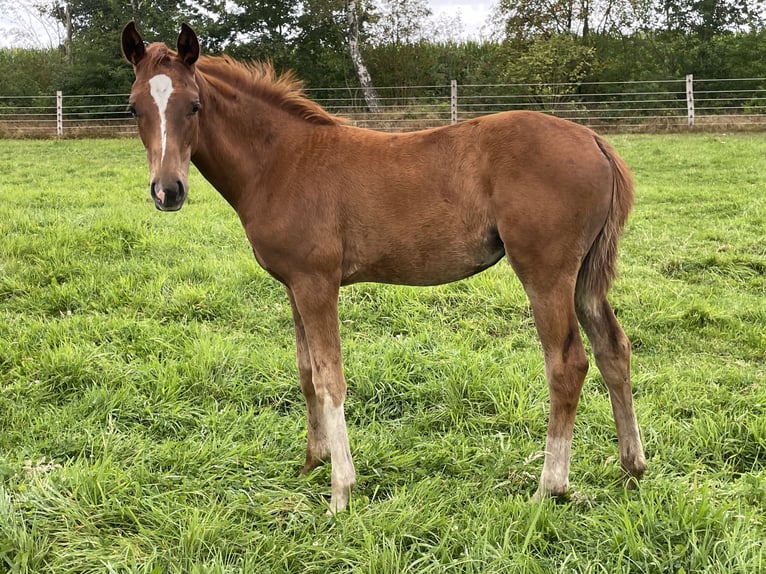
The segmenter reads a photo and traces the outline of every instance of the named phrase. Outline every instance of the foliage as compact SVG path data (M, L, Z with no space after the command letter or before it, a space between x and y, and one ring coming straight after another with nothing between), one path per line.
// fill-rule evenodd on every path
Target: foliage
M308 86L321 87L338 87L357 84L357 82L347 44L346 18L344 0L329 1L325 0L304 0L302 12L298 18L297 25L298 35L295 40L290 61L286 63L286 67L296 70L301 78Z
M735 30L749 30L758 25L763 24L763 20L766 3L762 0L718 0L714 1L696 0L668 0L664 6L665 26L668 30L677 31L698 36L703 41L708 40L724 32Z
M299 479L305 443L304 407L297 380L289 306L281 286L258 268L234 212L192 169L190 202L177 214L158 214L148 197L145 152L137 140L3 141L0 269L0 571L17 573L374 572L378 573L697 572L746 574L764 571L766 528L766 260L765 141L761 135L715 136L617 136L610 139L634 170L638 199L621 245L620 274L610 298L633 344L635 402L650 466L638 492L622 490L608 396L595 367L591 369L578 409L572 460L572 497L565 503L530 504L542 462L548 399L541 354L525 293L505 262L469 280L432 289L360 284L343 290L340 308L349 395L346 412L359 480L349 512L325 517L329 468Z
M23 96L52 95L51 87L57 84L60 79L59 75L63 72L63 65L62 58L59 52L55 50L31 49L8 49L0 51L0 96Z
M425 37L425 23L432 14L425 0L380 0L379 9L375 15L372 24L370 34L370 40L373 45L390 44L397 46L417 43Z
M557 34L549 37L538 37L527 44L521 53L507 59L507 65L502 77L515 82L529 83L539 85L545 89L560 89L560 86L550 86L550 84L570 83L576 85L589 75L595 61L596 51L592 46L583 45L571 34Z
M453 78L464 84L496 83L500 81L532 83L682 79L688 72L704 78L766 77L766 60L757 57L766 43L762 2L669 0L665 2L614 0L566 0L552 4L538 0L499 3L499 15L506 20L506 39L477 42L435 40L429 29L429 11L423 0L359 2L364 56L376 85L447 85ZM271 59L279 70L292 68L312 88L359 86L348 50L344 0L311 0L270 2L206 0L197 4L167 0L160 2L100 2L77 0L68 3L73 23L73 61L69 66L56 51L0 50L0 72L4 72L2 92L28 95L51 94L60 89L69 94L127 92L133 76L119 54L119 33L125 22L134 18L147 39L174 44L179 21L189 21L197 30L206 53L226 52L243 59ZM62 9L56 3L44 5L51 14L64 18Z
M536 37L563 34L573 34L586 39L591 33L610 33L619 30L626 22L626 12L630 4L622 0L559 0L555 2L549 2L545 0L500 0L499 5L500 14L504 16L506 23L505 27L508 37L516 41L521 41Z

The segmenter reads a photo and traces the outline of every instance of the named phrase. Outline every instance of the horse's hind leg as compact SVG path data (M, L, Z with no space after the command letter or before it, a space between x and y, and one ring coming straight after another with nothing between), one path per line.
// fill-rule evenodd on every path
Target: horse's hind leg
M532 305L536 326L544 350L545 368L550 398L550 411L546 442L544 465L535 499L547 496L559 496L568 492L570 454L576 410L588 366L587 358L580 335L574 308L574 281L564 280L546 290L532 289L525 285Z
M330 449L325 430L321 418L320 407L314 386L312 374L311 358L302 319L296 305L291 291L288 287L286 290L291 304L294 324L296 344L297 364L301 389L305 399L307 411L307 443L305 464L300 474L306 474L321 464L330 457Z
M596 362L608 389L618 436L621 466L627 474L639 480L647 468L633 404L630 376L630 344L618 322L610 305L605 297L589 296L578 291L576 299L577 315L591 344ZM632 480L627 486L634 485Z

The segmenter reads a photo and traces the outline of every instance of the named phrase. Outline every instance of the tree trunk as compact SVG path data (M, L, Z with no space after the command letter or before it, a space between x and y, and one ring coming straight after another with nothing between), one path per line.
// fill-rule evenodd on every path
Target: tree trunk
M68 2L64 6L64 15L65 37L64 45L66 62L70 65L73 63L73 54L72 50L73 34L71 11Z
M356 8L356 0L347 0L347 6L346 13L349 30L349 45L353 64L360 82L360 83L369 112L376 112L380 111L380 102L372 82L371 77L363 60L359 44L359 25Z
M584 0L582 3L582 36L583 40L587 40L590 32L590 24L589 20L590 18L590 0Z

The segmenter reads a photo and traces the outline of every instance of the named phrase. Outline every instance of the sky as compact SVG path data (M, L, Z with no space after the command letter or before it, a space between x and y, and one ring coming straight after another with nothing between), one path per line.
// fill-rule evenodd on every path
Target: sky
M49 48L58 45L59 37L50 37L56 35L55 26L50 21L44 22L38 12L33 6L33 0L0 0L0 47L36 47Z
M497 4L497 0L481 0L473 2L456 2L452 0L429 0L428 4L436 17L442 15L451 19L459 15L462 22L465 28L464 34L471 38L476 39L487 35L485 28L492 9Z
M0 0L0 48L12 46L49 48L57 45L60 39L56 37L55 26L43 25L38 14L32 6L34 0ZM496 5L498 0L480 0L472 2L462 2L451 0L429 0L428 3L436 19L442 18L446 21L453 21L458 15L463 26L458 35L465 39L479 39L488 35L487 23L492 8ZM23 38L11 32L13 28L23 28Z

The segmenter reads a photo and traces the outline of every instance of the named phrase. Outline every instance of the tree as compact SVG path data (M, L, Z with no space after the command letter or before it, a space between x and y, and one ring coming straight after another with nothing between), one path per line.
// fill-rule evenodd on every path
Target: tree
M596 52L594 48L582 44L571 34L556 34L549 37L539 37L533 40L524 52L509 59L503 76L510 82L529 84L529 88L538 95L542 109L556 113L564 96L576 93L579 84L592 69L596 61Z
M506 33L508 38L519 41L541 35L562 34L572 34L586 40L591 33L601 34L616 30L627 24L625 16L630 12L630 0L501 0L498 6L498 12L506 20Z
M692 73L703 78L728 77L738 65L729 53L734 34L762 29L764 21L763 17L766 4L763 0L656 0L661 10L659 21L661 28L655 32L654 38L657 51L665 56L670 74L677 75Z
M297 22L297 35L294 42L292 57L292 65L302 79L310 86L346 86L350 79L356 77L348 44L348 26L346 16L346 0L303 0L302 9Z
M294 39L297 34L297 26L300 4L290 0L271 0L267 3L260 0L237 0L219 1L215 0L207 3L208 9L216 15L209 31L218 47L239 58L248 59L271 60L277 68L289 68Z
M766 3L762 0L660 0L659 3L666 29L696 35L702 40L708 40L714 36L735 31L749 31L762 24Z
M360 46L360 30L359 19L357 13L357 0L347 0L346 7L346 13L348 28L348 39L351 56L364 96L368 109L372 112L376 112L380 110L380 102L374 87L371 77L363 59Z
M377 16L372 26L371 39L374 44L391 44L398 45L415 44L426 37L427 24L432 14L425 0L379 0Z
M58 20L67 32L64 44L70 68L62 80L61 88L71 93L89 93L101 91L127 90L131 83L131 72L123 64L119 44L119 33L128 21L134 20L146 36L162 40L173 45L178 33L178 23L184 21L195 23L199 16L194 6L180 0L155 0L150 3L143 0L131 0L127 2L119 0L55 0L38 5L41 13Z

